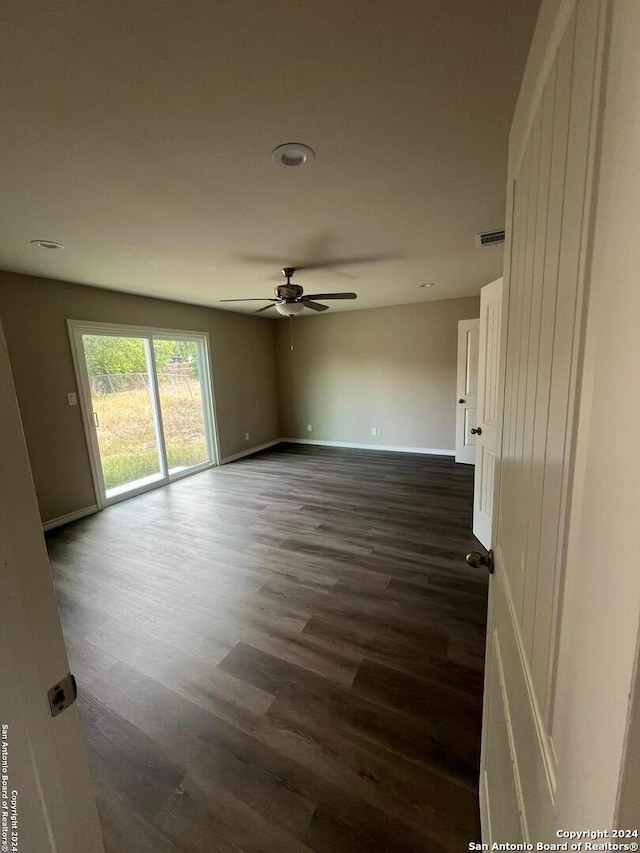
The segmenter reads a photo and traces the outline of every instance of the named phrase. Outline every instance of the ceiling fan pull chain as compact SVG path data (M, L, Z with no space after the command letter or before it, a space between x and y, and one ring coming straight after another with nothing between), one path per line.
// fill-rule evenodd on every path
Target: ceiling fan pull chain
M290 350L293 352L294 350L294 336L293 325L291 322L293 319L293 317L289 317L291 332Z

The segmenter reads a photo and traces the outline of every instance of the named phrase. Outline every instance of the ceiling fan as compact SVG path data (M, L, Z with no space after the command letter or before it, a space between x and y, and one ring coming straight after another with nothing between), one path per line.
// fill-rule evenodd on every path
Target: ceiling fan
M303 287L290 281L297 269L291 267L284 267L281 274L286 278L286 284L277 286L274 290L275 297L267 298L230 299L219 300L223 302L259 301L267 301L271 303L259 309L255 313L260 313L274 307L282 316L293 317L302 313L305 307L315 311L320 312L328 310L329 306L321 304L315 300L348 299L357 299L357 294L350 292L303 295Z

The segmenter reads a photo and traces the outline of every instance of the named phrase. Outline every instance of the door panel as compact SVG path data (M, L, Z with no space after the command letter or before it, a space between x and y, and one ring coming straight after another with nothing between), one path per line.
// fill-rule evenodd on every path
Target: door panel
M483 809L488 818L489 835L494 842L510 842L517 843L523 841L522 820L517 775L514 768L512 743L513 735L510 725L510 717L504 685L504 675L497 637L493 636L492 643L494 664L487 674L487 686L485 701L494 722L488 734L487 747L487 766L483 770L480 795ZM503 783L498 796L487 785L487 778L500 778ZM497 827L492 831L491 826Z
M556 307L558 288L558 268L564 192L564 174L566 165L573 42L571 29L560 45L556 66L553 70L555 75L553 128L551 146L548 180L548 207L545 218L546 231L544 245L544 256L540 265L542 281L536 285L540 293L540 314L539 337L536 371L537 382L534 391L534 413L529 417L533 426L531 444L531 478L527 543L528 568L524 592L525 598L535 594L541 543L539 533L542 519L545 477L548 484L549 473L545 471L545 467L550 398L549 391L554 355L554 338L558 332L556 318ZM527 609L523 614L523 636L527 647L531 648L533 641L533 613ZM547 511L553 511L547 503Z
M568 498L572 460L573 423L578 373L582 357L580 343L587 241L589 224L589 209L586 202L588 182L593 171L592 129L599 119L595 88L605 17L605 4L596 0L585 0L578 4L576 15L563 205L552 360L549 376L549 412L546 432L545 465L540 533L540 555L537 566L536 616L531 654L533 676L540 693L540 701L548 720L553 700L553 684L555 673L556 620L561 588Z
M491 548L494 484L499 435L499 364L503 283L501 278L481 288L479 329L478 382L478 398L477 421L479 429L476 446L476 465L474 489L473 533L487 549Z
M475 434L471 433L471 429L475 429L477 420L478 347L478 339L479 319L459 321L458 326L457 395L456 430L456 461L468 464L475 464L475 449L476 441Z
M496 578L491 590L492 603L488 639L488 651L491 673L498 667L502 681L503 707L499 714L505 714L509 728L511 759L514 770L523 832L526 839L543 840L550 838L553 810L553 795L555 784L551 746L546 733L536 695L509 588L500 578ZM487 786L487 799L489 803L510 795L502 777L491 773L490 755L488 743L483 745L483 765ZM503 726L500 718L494 720L490 706L485 712L485 731L483 736L489 738L493 728ZM492 819L493 840L506 837L506 830Z
M471 446L475 447L476 442L475 435L471 433L471 429L475 429L477 422L477 409L473 409L464 407L464 412L465 446Z
M487 346L483 348L483 406L482 410L484 423L488 426L495 428L499 427L498 420L500 412L499 403L499 353L501 325L502 293L499 300L486 301Z
M495 473L495 454L487 447L483 445L479 449L480 458L477 464L477 474L479 486L476 511L478 515L487 517L490 523L493 506L494 483Z
M496 570L491 582L482 765L484 841L505 840L514 829L507 815L490 807L512 798L511 784L494 752L504 747L503 729L506 721L525 841L553 841L555 789L563 768L558 766L552 728L559 604L561 599L577 386L580 358L583 288L594 156L591 145L596 121L605 4L599 0L578 0L558 5L557 16L535 84L524 85L512 131L509 163L507 249L503 314L505 320L504 399L499 473L494 508L493 544ZM485 436L482 408L482 309L480 335L479 423ZM503 702L497 704L496 669L501 673Z

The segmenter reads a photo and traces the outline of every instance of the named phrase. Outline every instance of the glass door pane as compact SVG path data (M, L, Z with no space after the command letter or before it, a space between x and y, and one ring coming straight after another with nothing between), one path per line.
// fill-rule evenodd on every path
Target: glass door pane
M205 400L204 388L203 351L199 341L183 339L171 340L154 337L153 346L158 387L158 393L169 475L174 476L189 469L211 461L204 410Z
M107 499L141 488L163 479L158 426L154 405L147 338L110 335L96 335L83 333L82 340L90 388L94 427L98 445L103 479Z

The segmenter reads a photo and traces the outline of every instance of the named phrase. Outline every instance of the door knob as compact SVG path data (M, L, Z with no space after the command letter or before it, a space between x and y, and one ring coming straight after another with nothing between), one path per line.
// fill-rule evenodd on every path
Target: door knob
M479 426L478 428L474 428L470 429L470 433L476 435L480 435L482 434L482 430Z
M461 398L458 401L459 404L462 404L466 402L465 399Z
M486 566L490 574L494 574L494 555L492 550L488 550L487 554L483 554L477 551L473 551L467 554L465 559L469 566L475 568L479 568Z

